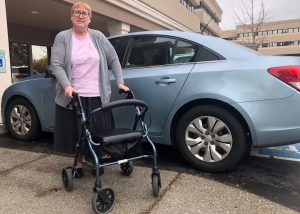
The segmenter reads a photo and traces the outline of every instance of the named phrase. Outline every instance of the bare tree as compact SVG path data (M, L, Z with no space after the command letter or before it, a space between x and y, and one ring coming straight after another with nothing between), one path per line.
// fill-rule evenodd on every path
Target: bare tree
M235 20L237 25L237 29L242 29L243 33L248 36L241 37L239 42L243 43L242 44L255 50L259 50L258 49L263 42L264 38L264 36L259 34L262 25L265 25L265 22L269 14L265 7L263 0L241 0L242 4L242 8L239 9L239 12L235 10L234 11Z

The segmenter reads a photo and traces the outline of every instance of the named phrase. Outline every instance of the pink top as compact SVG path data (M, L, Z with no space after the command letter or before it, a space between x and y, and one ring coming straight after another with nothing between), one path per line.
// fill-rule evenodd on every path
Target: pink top
M71 57L72 69L71 84L75 92L84 97L93 97L100 96L99 81L99 72L100 58L98 53L88 33L85 37L79 37L72 33L72 50Z

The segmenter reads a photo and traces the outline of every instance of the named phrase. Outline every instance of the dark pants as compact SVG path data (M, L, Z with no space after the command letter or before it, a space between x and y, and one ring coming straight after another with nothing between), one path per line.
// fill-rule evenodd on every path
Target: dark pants
M55 126L54 137L54 151L62 153L75 154L76 143L82 131L81 120L81 115L74 109L70 109L64 108L56 104ZM94 114L87 123L89 131L94 135L106 129L110 129L114 127L114 122L112 114L110 110L100 111ZM101 101L100 97L81 97L82 105L87 117L93 110L101 106ZM79 154L85 154L87 149L86 142L81 142L79 152Z

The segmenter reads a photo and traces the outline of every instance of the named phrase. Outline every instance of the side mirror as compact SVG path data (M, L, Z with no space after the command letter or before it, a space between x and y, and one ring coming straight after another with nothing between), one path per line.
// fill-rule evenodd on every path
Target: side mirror
M50 64L47 69L45 71L45 77L47 78L51 77L49 78L55 78L55 76L52 71Z

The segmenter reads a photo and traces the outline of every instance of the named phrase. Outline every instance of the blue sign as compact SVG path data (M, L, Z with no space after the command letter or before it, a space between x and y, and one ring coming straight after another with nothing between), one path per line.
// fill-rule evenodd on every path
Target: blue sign
M4 73L6 71L5 66L5 52L2 50L0 50L0 73Z

